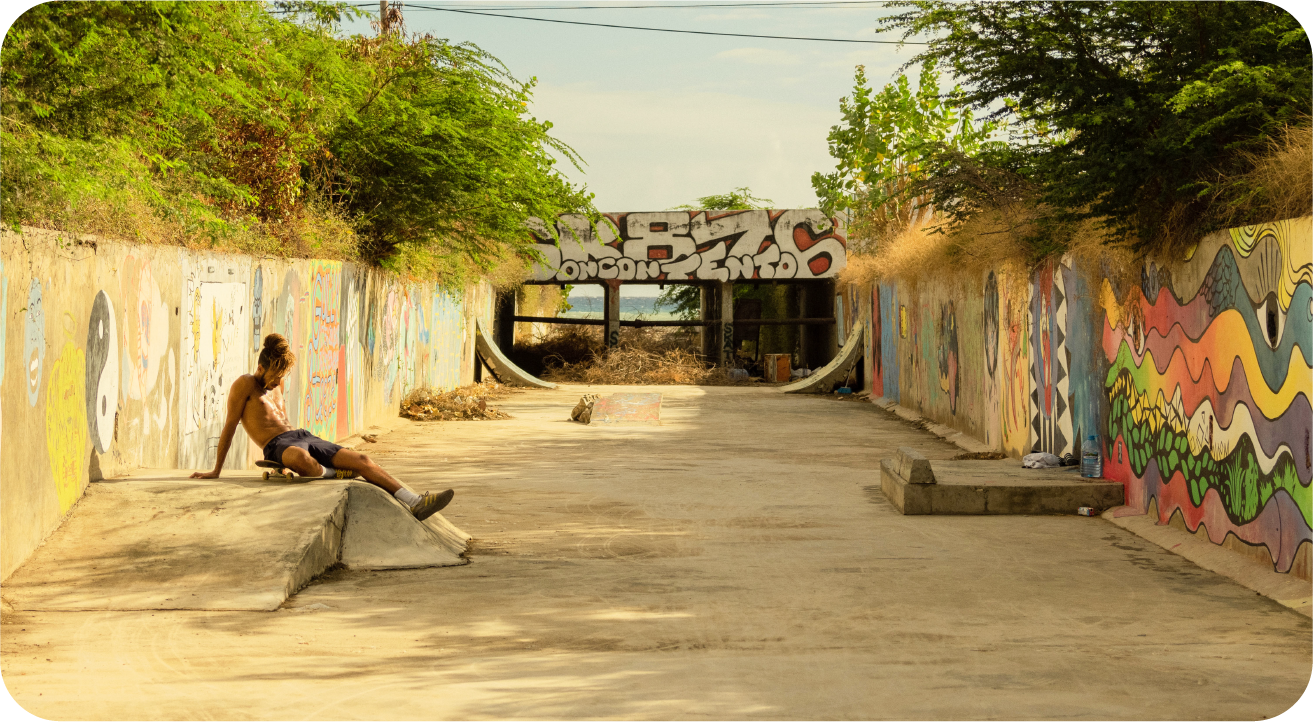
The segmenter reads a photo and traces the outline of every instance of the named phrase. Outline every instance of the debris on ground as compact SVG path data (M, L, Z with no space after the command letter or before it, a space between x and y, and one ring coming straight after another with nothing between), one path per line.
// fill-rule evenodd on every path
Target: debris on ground
M578 403L572 410L570 414L570 419L585 424L590 423L593 407L595 403L601 396L597 394L584 394Z
M493 380L489 380L448 391L441 392L425 387L413 390L402 400L400 416L419 421L476 420L494 420L512 418L508 414L488 405L488 400L505 397L512 392L509 388Z
M361 437L362 440L367 443L376 443L378 439L377 435L373 434L362 434Z
M989 452L969 452L961 453L953 457L952 460L1000 460L1008 458L1006 454L995 451Z
M633 384L656 385L680 384L697 385L747 385L755 382L744 371L710 364L704 356L688 348L693 336L674 332L660 332L656 329L622 329L620 344L616 348L606 349L599 344L587 347L586 352L544 356L546 368L542 376L546 380L556 382L598 384ZM562 333L551 343L559 345L561 339L573 339L580 344L589 338L581 333L571 331Z

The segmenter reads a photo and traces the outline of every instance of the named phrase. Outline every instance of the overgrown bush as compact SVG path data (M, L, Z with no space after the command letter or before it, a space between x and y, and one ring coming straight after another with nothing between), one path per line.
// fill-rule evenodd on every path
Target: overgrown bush
M13 24L0 54L0 212L7 226L31 225L138 240L281 255L357 259L421 277L459 278L506 262L522 266L532 247L522 222L529 216L551 217L562 212L594 213L589 193L568 183L555 169L552 151L574 161L573 151L549 135L550 123L538 121L526 112L534 82L518 82L498 60L474 46L418 34L340 35L339 22L356 11L343 4L230 2L59 2L35 6Z

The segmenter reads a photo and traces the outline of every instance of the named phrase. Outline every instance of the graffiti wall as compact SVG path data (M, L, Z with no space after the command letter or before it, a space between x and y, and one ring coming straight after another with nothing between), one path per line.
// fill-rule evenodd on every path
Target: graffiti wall
M1128 505L1271 563L1276 570L1309 577L1313 520L1313 415L1309 400L1313 393L1313 219L1305 218L1228 230L1203 238L1184 258L1161 267L1146 261L1133 284L1101 267L1084 267L1065 257L1024 273L998 270L951 288L933 283L883 282L867 290L872 312L868 390L1017 457L1035 451L1078 455L1090 437L1103 454L1105 477L1126 483Z
M682 211L606 214L595 227L583 216L562 216L551 230L539 219L531 219L530 225L539 251L546 261L534 266L534 279L540 281L576 282L615 279L627 281L732 281L746 279L801 279L834 277L846 264L846 238L840 223L815 210L754 210L746 211Z
M1 572L6 579L81 498L88 483L136 468L212 469L226 416L227 391L240 375L252 372L265 334L286 334L298 360L285 382L288 415L293 424L328 439L341 439L396 415L401 397L423 384L448 389L474 380L474 319L488 314L492 292L485 284L457 290L404 281L379 271L338 262L284 261L105 242L71 241L51 232L26 228L21 236L5 229L0 236L0 360L0 458ZM239 428L224 468L246 470L262 454Z
M1108 368L1102 380L1106 406L1105 475L1126 482L1129 503L1156 512L1164 523L1178 513L1191 532L1203 528L1212 542L1223 543L1230 535L1247 545L1264 548L1278 571L1308 566L1313 507L1310 503L1311 372L1310 349L1313 345L1313 237L1309 218L1234 229L1204 238L1183 263L1164 270L1146 266L1139 287L1120 289L1105 281L1101 295L1103 318L1100 350Z

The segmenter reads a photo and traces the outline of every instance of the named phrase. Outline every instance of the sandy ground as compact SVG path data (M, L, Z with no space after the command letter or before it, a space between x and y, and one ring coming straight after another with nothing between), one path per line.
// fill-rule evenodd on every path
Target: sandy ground
M878 492L878 460L906 444L942 460L957 449L869 404L782 395L757 388L624 387L666 394L660 427L584 427L564 419L586 387L519 393L499 405L516 417L508 421L415 423L364 448L417 489L458 489L447 518L477 538L469 566L388 572L332 571L274 612L61 612L4 614L0 660L7 689L27 711L48 719L775 718L1265 718L1284 712L1303 694L1312 668L1309 619L1095 517L902 517Z

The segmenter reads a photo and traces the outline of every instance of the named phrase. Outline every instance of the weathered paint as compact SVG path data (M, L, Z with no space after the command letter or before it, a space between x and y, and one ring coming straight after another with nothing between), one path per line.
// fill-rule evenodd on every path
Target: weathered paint
M407 283L382 272L336 261L285 261L108 242L72 245L52 232L29 229L21 236L0 230L0 316L0 428L4 429L0 474L4 481L0 509L0 571L6 579L58 524L92 481L139 467L211 468L226 413L226 394L237 376L252 371L264 336L274 331L288 336L298 360L287 380L288 411L294 423L328 439L342 439L396 414L403 392L425 384L448 388L473 381L473 341L468 332L475 314L491 314L491 293L486 283L455 291L427 283ZM239 430L225 468L246 469L261 453ZM22 294L10 329L8 294L11 286ZM10 330L23 335L23 344L5 344ZM387 338L386 349L374 347L374 338ZM3 373L4 368L20 366L25 374ZM371 299L393 299L391 307Z

